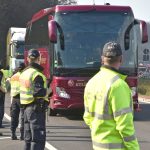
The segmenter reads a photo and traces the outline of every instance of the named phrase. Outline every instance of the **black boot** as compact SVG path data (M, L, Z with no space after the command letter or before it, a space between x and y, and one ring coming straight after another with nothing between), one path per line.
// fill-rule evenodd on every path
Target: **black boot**
M12 132L11 139L13 140L17 140L17 137L15 132Z
M20 140L24 140L24 132L20 132Z
M24 140L24 128L20 127L20 140Z

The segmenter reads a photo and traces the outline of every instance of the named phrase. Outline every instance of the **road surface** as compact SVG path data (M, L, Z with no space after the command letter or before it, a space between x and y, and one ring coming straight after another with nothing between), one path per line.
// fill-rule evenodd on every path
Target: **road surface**
M85 125L83 121L82 116L77 116L73 115L71 116L64 116L48 117L47 124L47 137L45 150L92 150L92 145L90 136L90 132L89 128ZM136 113L135 114L135 122L136 134L140 144L141 150L150 150L150 103L143 103L141 104L142 112ZM10 118L9 114L10 100L8 96L8 94L6 98L5 113L5 117L3 123L5 127L4 129L0 129L0 132L3 132L3 136L0 136L0 150L21 150L23 149L24 141L20 141L18 140L12 141L10 138L11 133L10 132ZM17 134L19 137L19 129L17 129Z

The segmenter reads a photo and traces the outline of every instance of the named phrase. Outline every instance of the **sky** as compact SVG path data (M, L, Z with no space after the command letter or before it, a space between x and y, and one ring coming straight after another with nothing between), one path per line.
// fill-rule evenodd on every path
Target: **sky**
M111 4L112 5L121 5L130 6L132 8L135 18L143 20L150 22L150 0L82 0L77 0L78 4L84 5L88 5L93 4L94 1L95 1L95 4L98 5L102 5L107 2Z

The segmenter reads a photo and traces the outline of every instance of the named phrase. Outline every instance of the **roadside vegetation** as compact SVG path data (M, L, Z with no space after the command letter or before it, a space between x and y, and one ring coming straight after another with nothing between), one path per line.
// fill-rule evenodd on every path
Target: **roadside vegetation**
M138 91L139 95L143 95L150 96L150 79L144 78L139 78L139 79L138 83L139 81L138 86Z

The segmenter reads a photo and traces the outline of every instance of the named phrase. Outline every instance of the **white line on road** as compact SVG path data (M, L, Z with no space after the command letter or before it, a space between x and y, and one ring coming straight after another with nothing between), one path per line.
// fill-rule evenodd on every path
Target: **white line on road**
M49 150L58 150L46 141L45 147ZM4 116L7 120L11 121L11 117L5 113ZM4 138L0 138L1 139L7 139L11 137L2 137Z
M46 141L46 143L45 147L49 150L58 150Z
M10 137L1 137L0 140L5 139L10 139Z
M11 117L9 116L5 113L4 116L7 120L11 121Z

